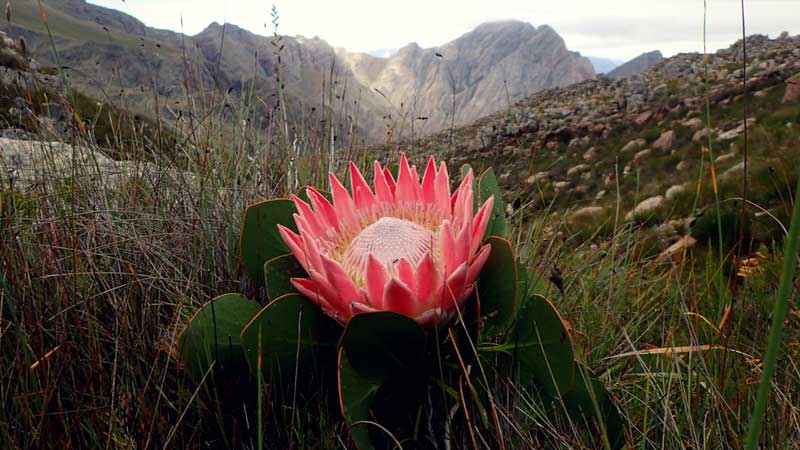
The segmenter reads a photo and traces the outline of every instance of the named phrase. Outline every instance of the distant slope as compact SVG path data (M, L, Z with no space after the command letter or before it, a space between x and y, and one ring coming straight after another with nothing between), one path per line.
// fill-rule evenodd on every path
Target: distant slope
M586 56L591 62L593 66L596 73L607 73L612 70L624 63L624 61L609 58L590 56Z
M662 53L658 50L644 53L633 59L619 66L607 73L607 76L614 78L623 77L632 75L641 74L660 62L664 59Z
M702 189L698 207L714 204L708 152L701 152L711 136L716 175L722 200L741 195L742 147L742 90L740 70L742 47L741 41L708 57L708 92L711 102L711 129L705 130L706 85L701 75L706 69L701 53L681 54L666 59L640 76L615 79L602 77L537 93L502 111L453 130L418 140L381 148L386 154L413 149L415 163L422 164L429 154L444 158L455 168L468 162L478 171L492 165L513 206L540 213L590 207L606 218L619 208L623 217L634 208L636 200L657 206L661 219L669 214L683 219L692 217L693 196L700 175ZM784 99L789 77L800 77L800 36L773 39L758 35L747 37L748 67L747 98L751 184L749 198L786 221L786 209L776 203L780 197L791 198L791 193L774 191L782 186L794 186L800 161L800 94L790 90ZM761 217L759 226L774 231L775 222ZM700 156L706 159L701 167Z
M547 26L536 27L520 22L487 23L449 43L434 49L422 49L412 43L385 59L333 48L321 39L283 36L280 68L288 112L292 120L305 128L313 123L325 129L332 112L339 143L361 138L373 142L385 139L387 128L398 137L409 134L413 126L414 134L436 132L453 122L453 93L455 89L455 124L462 124L507 107L509 102L546 88L565 85L595 76L590 61L568 50L557 33ZM166 114L188 107L204 95L214 91L225 92L231 102L248 92L252 85L264 117L277 107L276 82L277 60L271 37L257 35L233 25L212 24L194 37L151 28L125 13L75 0L55 0L45 3L44 10L62 65L67 66L72 80L84 90L126 105L139 112L154 114L157 102ZM55 66L57 62L36 0L15 0L11 8L11 37L24 37L29 49L38 59Z

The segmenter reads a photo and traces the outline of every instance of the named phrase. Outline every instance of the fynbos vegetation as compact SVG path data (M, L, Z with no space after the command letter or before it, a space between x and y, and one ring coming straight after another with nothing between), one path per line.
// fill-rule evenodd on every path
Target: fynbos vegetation
M512 22L486 25L440 49L403 49L390 64L425 61L417 79L442 75L429 91L430 117L378 86L388 60L335 52L322 40L283 37L274 8L268 38L216 23L195 37L155 30L122 13L71 0L54 2L15 2L6 9L7 28L0 41L0 448L520 449L796 448L800 443L800 320L794 278L799 237L800 37L751 36L713 54L681 54L666 58L641 73L611 78L585 73L585 59L568 51L554 30ZM507 40L524 34L580 70L566 87L504 78L474 61L525 61L525 48ZM485 43L474 60L454 56ZM503 106L478 104L491 93ZM476 72L489 83L477 89Z

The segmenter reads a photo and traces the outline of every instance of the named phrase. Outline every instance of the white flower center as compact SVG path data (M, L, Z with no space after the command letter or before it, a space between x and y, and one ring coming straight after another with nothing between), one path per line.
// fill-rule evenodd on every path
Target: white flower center
M352 274L365 274L368 258L370 253L392 273L397 262L402 258L407 259L415 268L425 255L431 252L434 243L435 235L428 229L414 222L393 217L383 217L365 228L357 235L353 239L344 254L344 267Z

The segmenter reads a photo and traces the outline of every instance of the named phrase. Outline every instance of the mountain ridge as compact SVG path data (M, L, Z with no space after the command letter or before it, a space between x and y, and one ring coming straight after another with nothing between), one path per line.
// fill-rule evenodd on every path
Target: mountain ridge
M319 38L281 36L280 53L271 45L275 37L258 35L232 24L213 23L193 36L151 28L126 13L76 0L58 0L45 5L48 23L64 66L68 66L76 83L95 96L110 95L114 101L124 102L140 112L154 111L156 93L176 105L174 109L190 107L191 97L213 88L240 96L249 85L263 101L265 117L277 111L277 73L280 69L287 107L294 120L325 122L335 120L335 131L341 142L356 140L378 141L411 134L429 134L454 124L464 124L508 106L508 101L544 89L594 77L590 61L567 49L562 38L546 25L537 27L517 21L487 23L439 47L425 50L412 42L385 59L335 48ZM34 0L15 1L11 13L12 37L24 37L34 56L53 66L57 63ZM115 86L114 93L103 92L103 86Z

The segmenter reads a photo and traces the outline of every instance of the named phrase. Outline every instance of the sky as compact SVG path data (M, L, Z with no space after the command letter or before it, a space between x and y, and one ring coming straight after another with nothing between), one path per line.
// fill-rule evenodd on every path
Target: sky
M318 36L334 46L364 52L401 47L411 42L427 47L439 46L454 39L486 21L517 19L537 25L548 24L564 38L568 48L589 56L626 60L645 52L657 49L667 56L682 52L703 50L703 0L413 0L391 1L365 0L167 0L88 0L92 3L121 10L138 18L148 26L196 34L212 22L231 23L259 34L271 34L273 30L270 13L273 4L277 7L279 18L278 32L288 35ZM744 0L747 34L762 33L774 37L784 30L800 35L800 0ZM707 48L711 51L728 46L741 36L741 0L707 0Z

